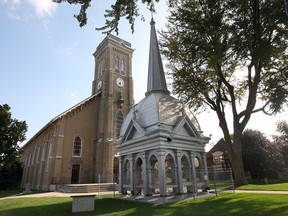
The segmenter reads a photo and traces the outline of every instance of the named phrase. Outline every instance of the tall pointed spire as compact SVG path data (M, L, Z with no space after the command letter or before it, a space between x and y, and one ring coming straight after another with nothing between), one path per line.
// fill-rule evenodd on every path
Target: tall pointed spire
M161 92L168 95L171 93L168 91L165 77L161 58L159 48L156 32L155 27L155 23L152 17L150 24L151 25L150 36L150 43L149 60L148 71L147 92L144 94L147 96L155 92Z

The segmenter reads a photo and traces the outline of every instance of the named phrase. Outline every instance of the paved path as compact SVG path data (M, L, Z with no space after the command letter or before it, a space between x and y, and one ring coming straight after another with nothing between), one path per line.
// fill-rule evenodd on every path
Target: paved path
M99 192L93 193L70 193L52 192L48 192L32 194L26 194L28 195L22 194L0 198L0 200L5 199L16 198L20 198L39 197L69 197L77 195L96 195L94 196L103 195L109 195L109 193L112 197L114 194L114 192L110 192L103 192L97 193ZM288 191L264 191L246 190L235 190L235 193L248 193L267 194L287 194L288 196ZM120 194L117 192L115 192L115 194Z
M114 194L113 190L112 192L103 192L97 193L99 192L89 193L70 193L52 192L37 193L33 194L19 194L6 197L0 198L0 200L3 199L17 198L21 198L42 197L69 197L79 195L96 195L94 196L103 195L109 195L109 193L112 197ZM120 194L117 192L115 192L115 194Z
M267 191L251 190L235 190L235 193L250 193L265 194L288 194L288 191Z

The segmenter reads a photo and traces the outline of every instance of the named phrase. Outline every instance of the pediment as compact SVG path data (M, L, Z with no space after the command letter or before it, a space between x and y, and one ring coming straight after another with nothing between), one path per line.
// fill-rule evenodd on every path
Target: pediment
M196 135L194 131L192 130L191 129L188 124L184 124L180 131L179 130L179 135L186 136L196 137Z
M183 117L182 115L178 121L178 122L174 128L174 133L181 136L192 137L199 137L200 135L196 128L188 117L189 116L185 115Z
M132 119L131 120L128 127L127 128L122 139L122 142L124 142L135 139L145 136L145 130L136 120Z

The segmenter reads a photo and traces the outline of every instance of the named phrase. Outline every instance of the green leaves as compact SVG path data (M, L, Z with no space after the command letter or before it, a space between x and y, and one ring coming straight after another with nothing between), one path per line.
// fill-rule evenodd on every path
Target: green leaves
M13 163L16 158L18 154L19 148L18 143L24 141L25 139L25 134L27 130L27 125L25 121L19 121L16 119L12 119L12 117L10 111L10 107L6 104L2 105L0 105L0 167L4 166L8 166L12 163Z
M114 31L118 34L119 32L119 27L118 29L120 19L124 17L124 18L128 20L129 24L131 25L131 29L132 33L134 32L134 28L135 20L140 14L139 15L139 10L137 5L138 1L136 0L115 0L115 2L111 7L111 8L106 10L106 14L103 15L106 19L105 23L103 27L96 28L96 30L102 31L104 33L110 33ZM90 6L91 4L91 0L52 0L56 3L61 3L66 2L70 4L79 4L81 7L78 15L74 15L74 17L78 20L80 27L82 27L86 25L88 20L87 17L87 10ZM152 11L155 11L154 6L154 4L152 0L142 0L142 3L147 5L148 9ZM154 0L154 2L159 2L159 0Z
M273 178L273 179L277 178L284 166L283 156L285 156L281 154L281 149L278 149L276 144L267 139L264 134L259 131L255 130L247 130L243 133L242 140L242 152L244 167L245 171L250 173L252 178L260 180L264 178Z
M53 0L53 2L58 3L66 2L70 4L80 4L80 10L78 15L74 15L74 17L78 20L80 27L82 27L87 24L87 10L90 6L91 0Z
M180 96L188 98L192 106L201 103L204 107L208 105L216 109L220 109L219 103L233 106L233 100L242 101L248 98L249 108L246 113L252 113L256 103L257 98L266 101L261 109L271 113L280 111L287 98L287 64L288 55L287 51L288 41L287 18L283 10L283 2L277 1L248 0L242 1L190 0L181 0L170 7L170 15L168 19L167 30L161 32L161 42L163 54L170 61L169 65L174 81L174 92Z
M125 16L125 17L131 25L131 29L133 33L134 31L134 25L135 17L139 16L138 9L136 2L138 2L135 0L117 0L115 4L111 5L111 9L110 10L106 10L106 14L104 15L106 19L105 25L104 26L100 28L96 28L96 30L104 31L104 33L109 33L115 30L115 31L118 35L119 29L118 29L120 18ZM106 18L108 18L113 18L110 20Z
M219 94L219 97L227 99L225 92L221 90L224 86L218 81L229 75L235 66L234 61L231 61L232 56L229 45L229 40L228 24L224 22L225 16L225 11L226 3L212 0L204 1L194 1L185 0L178 1L178 5L170 8L170 14L168 21L167 30L161 33L162 38L161 43L163 53L170 62L171 68L175 69L172 71L174 84L174 93L188 98L192 106L198 103L197 110L201 104L205 107L208 98L214 100L218 97L215 95ZM227 75L219 77L218 75L222 73ZM213 107L216 105L213 102L209 104ZM224 64L230 60L231 65Z

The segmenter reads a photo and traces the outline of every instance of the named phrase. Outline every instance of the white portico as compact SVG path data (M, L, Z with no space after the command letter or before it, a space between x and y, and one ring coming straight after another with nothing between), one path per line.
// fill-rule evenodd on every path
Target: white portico
M203 136L197 120L193 114L183 103L171 96L167 88L166 82L155 29L155 24L152 18L151 25L150 46L147 91L144 98L132 108L124 120L117 144L117 148L119 153L119 178L120 192L124 194L129 190L133 194L143 194L148 196L157 193L161 195L165 195L169 192L180 194L188 192L194 192L199 188L207 186L207 168L205 154L205 144L209 141L208 137Z

